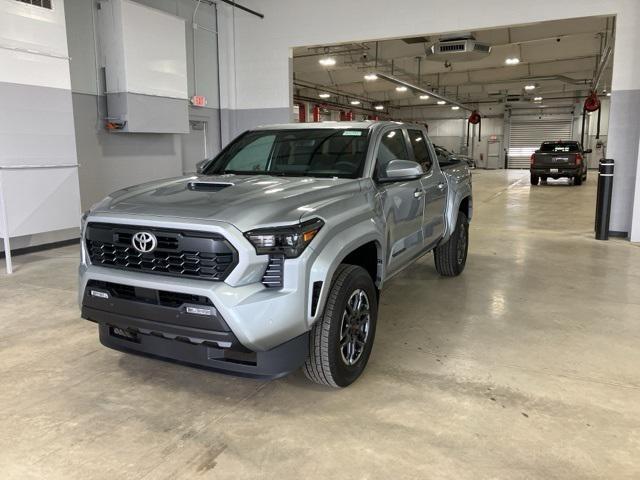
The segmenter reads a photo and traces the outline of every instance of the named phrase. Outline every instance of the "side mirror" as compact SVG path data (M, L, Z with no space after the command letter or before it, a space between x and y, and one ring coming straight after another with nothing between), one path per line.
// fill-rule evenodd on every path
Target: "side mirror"
M424 173L422 166L416 162L407 160L400 160L396 159L389 162L386 167L385 172L386 177L380 180L385 181L393 181L410 180L420 178Z
M582 153L587 154L592 153L592 149L587 149L582 151L584 152Z
M203 173L203 172L208 165L209 161L209 159L205 159L196 163L196 172L199 174Z

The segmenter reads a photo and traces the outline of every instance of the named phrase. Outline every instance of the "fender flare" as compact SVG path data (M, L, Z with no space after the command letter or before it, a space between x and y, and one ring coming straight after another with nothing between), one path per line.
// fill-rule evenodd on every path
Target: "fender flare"
M381 226L376 224L374 218L368 218L349 227L330 239L321 247L310 268L307 289L308 300L305 304L309 305L306 316L309 329L323 312L326 301L328 297L332 279L338 267L349 254L362 246L371 242L375 242L378 257L377 261L379 278L384 277L381 271L384 267ZM315 282L323 282L313 315L313 290ZM375 278L373 283L377 283Z

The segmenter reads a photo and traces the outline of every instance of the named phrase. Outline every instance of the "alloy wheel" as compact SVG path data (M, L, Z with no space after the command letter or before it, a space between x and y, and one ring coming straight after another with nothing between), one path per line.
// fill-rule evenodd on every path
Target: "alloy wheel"
M371 320L370 304L369 299L365 291L361 289L356 289L350 296L346 304L342 317L339 347L342 360L346 365L351 366L358 362L364 351L369 335Z

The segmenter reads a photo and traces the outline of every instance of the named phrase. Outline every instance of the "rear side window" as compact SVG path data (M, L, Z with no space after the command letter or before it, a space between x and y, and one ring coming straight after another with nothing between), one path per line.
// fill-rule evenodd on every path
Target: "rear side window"
M578 143L543 143L540 148L540 152L545 153L578 153L580 150Z
M420 130L408 130L409 136L414 153L415 161L421 165L425 173L431 169L433 163L427 144L426 138Z
M387 164L393 160L408 160L409 156L403 133L401 129L396 129L389 132L384 133L378 149L377 158L377 174L378 178L384 178Z

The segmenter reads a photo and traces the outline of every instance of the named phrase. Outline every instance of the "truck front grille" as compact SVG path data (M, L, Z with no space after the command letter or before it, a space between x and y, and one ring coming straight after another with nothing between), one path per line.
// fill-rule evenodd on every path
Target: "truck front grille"
M229 242L221 236L208 232L201 232L96 223L90 223L86 230L86 246L92 264L106 267L132 271L139 271L158 274L218 281L224 280L237 264L237 252ZM150 232L157 238L157 247L149 253L142 253L135 249L132 242L133 235L139 232Z

